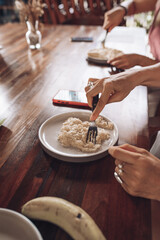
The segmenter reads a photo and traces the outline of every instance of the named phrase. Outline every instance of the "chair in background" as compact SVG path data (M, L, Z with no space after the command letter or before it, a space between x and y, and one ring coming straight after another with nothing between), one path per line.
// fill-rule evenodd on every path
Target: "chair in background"
M88 25L102 25L103 23L104 17L104 13L112 8L117 4L119 4L121 0L60 0L62 1L54 0L44 0L48 7L44 15L44 21L45 23L58 24L67 24Z
M18 15L16 11L15 12L14 0L0 0L0 24L1 24L9 22L13 22L18 21Z

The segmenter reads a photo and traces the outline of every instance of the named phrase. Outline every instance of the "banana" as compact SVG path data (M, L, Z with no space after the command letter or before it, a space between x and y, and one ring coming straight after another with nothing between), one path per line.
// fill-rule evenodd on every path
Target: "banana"
M99 228L91 217L81 208L76 205L75 205L70 202L60 198L55 197L51 197L45 196L47 197L41 197L31 200L22 206L22 214L26 215L27 217L40 220L44 220L48 221L57 225L67 232L74 240L106 240L106 239Z

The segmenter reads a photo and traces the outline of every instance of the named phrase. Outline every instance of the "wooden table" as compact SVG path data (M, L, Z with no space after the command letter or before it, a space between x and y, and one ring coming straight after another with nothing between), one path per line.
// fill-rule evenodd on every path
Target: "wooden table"
M82 207L96 222L108 240L151 240L151 207L150 200L131 196L124 191L114 177L114 159L108 155L100 160L87 163L67 163L56 159L48 155L42 150L38 137L38 131L41 124L50 117L56 114L76 110L63 107L56 107L52 105L52 98L59 89L83 90L87 83L89 77L96 77L101 78L109 75L110 68L91 65L85 60L88 50L100 46L100 41L103 36L104 32L101 27L89 26L45 26L42 30L42 46L41 50L33 51L29 51L25 38L25 27L20 24L8 24L0 26L0 44L4 47L0 51L0 118L7 118L0 130L0 207L12 209L20 212L22 205L29 200L39 196L56 196L67 200ZM144 86L139 86L133 90L125 100L119 103L109 104L101 113L110 118L117 124L119 132L119 145L126 142L141 147L148 148L148 133L147 129L148 119L147 90ZM43 236L44 240L56 239L61 240L71 239L67 234L57 227L51 224L44 222L34 221ZM69 41L71 36L93 36L95 42L91 43L73 43Z

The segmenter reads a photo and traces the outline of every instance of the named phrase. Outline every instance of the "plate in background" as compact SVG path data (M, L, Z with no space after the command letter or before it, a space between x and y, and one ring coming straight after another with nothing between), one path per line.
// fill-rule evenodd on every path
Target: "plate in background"
M99 59L97 58L98 59L89 57L85 59L89 62L87 63L89 63L101 66L106 66L111 68L111 71L117 73L124 72L124 69L121 69L117 68L114 66L106 62L108 61L106 60Z
M90 63L97 64L97 65L106 66L110 67L111 65L107 63L107 58L106 60L102 59L88 57L86 60Z

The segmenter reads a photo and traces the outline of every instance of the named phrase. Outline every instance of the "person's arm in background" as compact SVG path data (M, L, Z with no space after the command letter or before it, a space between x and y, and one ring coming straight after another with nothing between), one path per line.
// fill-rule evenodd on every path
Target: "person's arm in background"
M121 5L122 6L118 6L110 10L105 13L104 18L103 28L109 31L111 31L114 27L119 25L122 21L125 15L129 16L132 15L139 13L150 11L152 11L155 9L155 5L157 1L158 0L134 0L132 1L125 1L119 5ZM124 6L125 8L121 7ZM126 7L126 11L125 9ZM127 11L127 15L126 13Z
M156 87L160 87L160 63L158 63L153 65L139 69L132 69L106 78L100 79L98 79L90 78L88 82L93 82L93 87L86 86L85 90L89 106L91 107L92 105L92 101L93 97L100 93L101 93L98 103L95 109L90 118L92 121L96 119L105 106L106 104L123 100L136 86L140 85Z
M143 67L152 65L157 63L160 61L144 56L145 55L135 54L131 53L133 54L121 54L121 55L108 60L107 62L112 65L116 67L116 68L123 69L128 69L137 65L137 66L141 66Z

